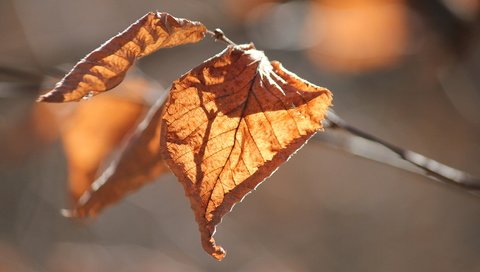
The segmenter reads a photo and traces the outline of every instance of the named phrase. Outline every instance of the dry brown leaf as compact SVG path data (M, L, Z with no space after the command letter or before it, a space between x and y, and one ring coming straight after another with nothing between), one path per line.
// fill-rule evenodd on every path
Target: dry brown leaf
M122 82L128 69L133 65L135 60L151 53L161 48L171 47L188 43L194 43L200 41L205 36L206 30L205 26L198 22L173 17L167 13L159 12L150 12L130 26L123 32L108 41L92 52L74 66L72 70L49 92L41 96L37 101L52 102L60 102L77 101L85 97L87 98L113 88Z
M152 181L158 176L163 173L169 171L168 167L160 157L160 119L163 108L160 99L150 110L145 119L139 126L134 136L130 139L129 143L117 161L106 170L92 185L80 199L72 211L68 211L66 215L75 217L94 216L107 206L119 200L129 193Z
M94 181L100 166L110 154L135 127L144 112L146 108L144 104L124 98L112 96L105 96L80 103L78 105L62 126L62 139L68 163L69 185L69 190L74 204L84 192L90 188L91 183Z
M328 90L309 83L283 68L279 62L270 62L262 52L254 49L253 45L242 45L228 48L223 52L195 68L174 83L162 118L162 153L171 169L179 178L191 202L200 231L203 248L216 259L221 260L225 255L223 248L217 246L212 236L223 215L230 211L233 206L271 174L311 137L314 133L322 128L321 122L332 99L331 94Z

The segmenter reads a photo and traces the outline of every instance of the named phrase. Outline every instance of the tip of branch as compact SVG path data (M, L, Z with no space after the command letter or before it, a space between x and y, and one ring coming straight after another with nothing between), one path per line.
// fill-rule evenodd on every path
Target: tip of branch
M207 33L211 35L215 40L216 41L221 41L229 45L235 46L238 45L225 36L224 32L219 28L217 28L213 31L207 30Z

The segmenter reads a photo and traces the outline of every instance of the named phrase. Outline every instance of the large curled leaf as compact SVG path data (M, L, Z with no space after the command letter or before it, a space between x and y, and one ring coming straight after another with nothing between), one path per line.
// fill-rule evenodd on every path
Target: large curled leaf
M331 94L328 90L309 83L283 68L279 62L270 62L262 52L254 49L253 45L229 46L225 51L192 70L173 83L162 119L162 153L171 169L179 178L191 202L200 231L203 248L216 259L221 260L225 255L225 251L215 243L213 236L216 226L227 212L248 193L269 176L315 133L322 128L321 122L332 99Z
M113 203L119 200L129 193L139 188L149 182L161 174L168 171L168 168L160 156L160 119L163 107L160 99L150 110L146 117L139 126L136 132L116 162L111 165L92 185L82 196L72 211L68 211L65 215L77 217L93 216L100 212L104 207Z
M147 55L161 48L171 47L188 43L195 43L204 38L206 31L205 26L198 22L176 18L164 12L149 12L121 33L109 40L77 63L71 71L49 92L41 96L37 101L52 102L60 102L77 101L85 97L89 97L113 88L122 82L128 69L132 66L136 59Z

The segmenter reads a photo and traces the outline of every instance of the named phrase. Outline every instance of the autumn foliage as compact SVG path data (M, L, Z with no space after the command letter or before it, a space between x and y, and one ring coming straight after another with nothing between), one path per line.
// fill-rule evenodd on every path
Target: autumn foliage
M171 47L183 44L197 42L205 37L206 29L201 23L182 19L178 19L166 13L156 13L150 12L134 23L123 32L114 37L92 52L79 62L75 66L55 87L52 91L40 97L38 101L53 102L62 102L77 101L85 97L89 97L113 88L122 82L128 69L134 64L135 60L151 53L161 48Z
M174 82L165 105L161 99L154 105L129 141L118 159L97 178L90 176L79 183L74 198L79 199L71 210L65 211L68 216L80 217L96 215L100 210L171 169L182 184L189 199L199 227L203 249L220 261L225 255L224 249L216 244L213 236L216 226L227 212L272 173L322 127L321 123L332 100L330 91L312 84L288 71L278 61L271 61L251 44L241 45L230 44L224 51L194 68ZM48 93L40 97L38 101L53 102L77 101L111 89L120 84L135 60L158 49L199 41L209 32L201 23L177 18L165 13L148 13L128 28L85 57ZM132 119L122 119L124 123L100 128L99 130L131 127L136 113L135 109L118 107L116 111L131 112ZM97 150L84 150L71 152L99 152L104 154L102 147ZM81 137L81 125L72 137ZM108 141L117 145L119 139ZM83 159L76 159L81 165Z
M68 118L69 122L63 127L61 133L63 145L68 160L70 193L73 201L77 201L84 192L89 189L103 161L105 161L115 147L119 145L127 134L134 128L138 121L144 110L144 105L127 100L118 98L105 96L84 103L80 103ZM110 114L113 112L117 113L114 115Z
M69 216L81 217L88 216L94 216L102 209L106 206L117 201L130 192L153 180L158 176L164 172L168 172L168 168L160 156L160 119L162 111L162 103L160 101L152 107L146 117L140 125L124 150L121 157L116 161L96 180L89 180L94 183L84 190L82 196L72 211L65 211L64 213Z

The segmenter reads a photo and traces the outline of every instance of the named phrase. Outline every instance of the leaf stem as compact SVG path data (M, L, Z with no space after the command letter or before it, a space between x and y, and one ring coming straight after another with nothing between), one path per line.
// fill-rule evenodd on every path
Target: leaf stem
M216 28L214 31L208 30L207 31L208 34L212 36L215 40L216 41L221 41L229 45L236 46L237 46L237 44L230 40L224 33L220 28Z

